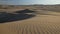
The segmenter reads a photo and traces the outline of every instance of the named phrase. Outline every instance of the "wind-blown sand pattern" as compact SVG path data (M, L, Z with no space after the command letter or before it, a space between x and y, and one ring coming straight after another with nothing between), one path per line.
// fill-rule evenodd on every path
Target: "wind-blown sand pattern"
M5 23L0 23L0 34L60 34L60 13L51 11L44 12L44 10L39 10L37 11L36 9L36 16L31 18L20 21L7 22Z
M12 22L3 24L0 24L0 34L60 34L60 16L56 16L46 15L40 15L42 16L37 16L33 18L21 21Z

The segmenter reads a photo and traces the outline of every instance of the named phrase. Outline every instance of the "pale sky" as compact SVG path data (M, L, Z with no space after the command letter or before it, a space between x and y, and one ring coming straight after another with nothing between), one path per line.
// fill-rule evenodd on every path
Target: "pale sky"
M35 4L60 4L60 0L0 0L0 4L5 5L24 5Z

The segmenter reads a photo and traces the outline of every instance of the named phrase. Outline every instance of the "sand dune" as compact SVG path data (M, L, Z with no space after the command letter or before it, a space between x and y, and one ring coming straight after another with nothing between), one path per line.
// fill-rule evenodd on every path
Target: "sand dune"
M25 20L21 21L12 22L1 24L0 25L0 34L60 34L60 16L56 16L48 15L37 15L36 17Z
M37 16L34 16L34 17L23 20L14 21L12 22L0 23L0 34L60 34L60 13L51 11L41 10L35 10L35 15ZM33 8L32 10L34 11ZM30 8L30 10L31 10L31 9ZM45 11L45 12L44 13L44 11ZM33 12L33 14L34 14L34 13Z

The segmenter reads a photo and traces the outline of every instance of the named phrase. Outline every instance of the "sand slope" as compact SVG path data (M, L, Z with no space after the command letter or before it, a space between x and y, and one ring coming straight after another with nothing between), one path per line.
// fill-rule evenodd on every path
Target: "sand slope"
M36 17L35 17L28 19L25 20L12 22L0 24L0 34L60 34L60 16L52 15L43 15L37 14Z

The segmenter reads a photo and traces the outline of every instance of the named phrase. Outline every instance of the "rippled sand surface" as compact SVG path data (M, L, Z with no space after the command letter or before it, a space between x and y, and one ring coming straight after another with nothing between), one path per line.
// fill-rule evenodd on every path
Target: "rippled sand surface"
M20 21L11 22L7 23L4 23L0 24L0 34L60 34L60 16L50 15L42 15L38 14L37 16L32 18Z

